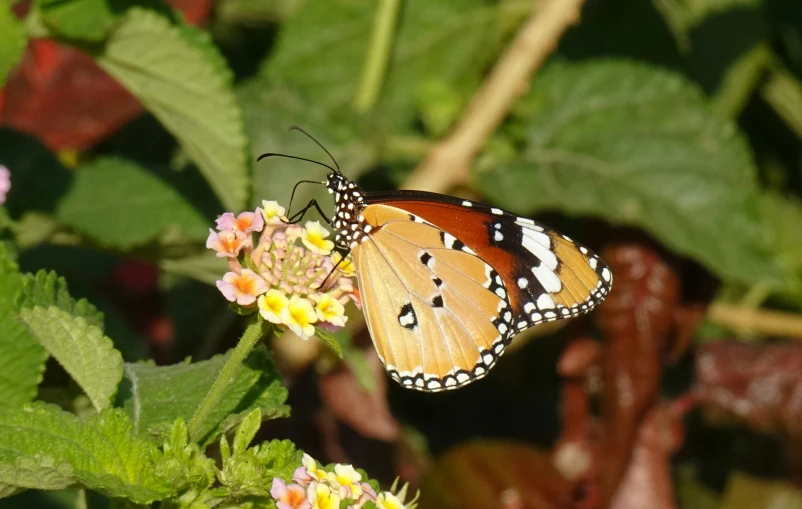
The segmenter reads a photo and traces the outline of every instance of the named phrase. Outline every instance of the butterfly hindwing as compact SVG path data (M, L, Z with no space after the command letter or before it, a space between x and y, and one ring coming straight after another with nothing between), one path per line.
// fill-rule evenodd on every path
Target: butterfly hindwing
M456 237L419 217L397 208L384 205L368 205L363 211L364 219L370 227L370 235L353 250L363 307L369 329L378 353L391 376L403 385L421 390L436 391L459 387L485 375L503 351L513 330L513 315L503 280L492 267Z

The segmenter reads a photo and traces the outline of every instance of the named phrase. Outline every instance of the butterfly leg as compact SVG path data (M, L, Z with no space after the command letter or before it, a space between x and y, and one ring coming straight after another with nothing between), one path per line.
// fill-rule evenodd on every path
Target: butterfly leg
M313 207L316 209L319 214L330 226L333 225L333 219L329 219L323 211L316 200L317 199L312 199L306 206L296 213L291 216L286 222L288 224L294 224L300 222L303 218L308 210Z
M332 274L336 271L339 266L346 258L350 253L352 249L345 249L338 246L334 249L339 253L340 253L341 257L332 269L327 275L321 283L319 288L323 288Z

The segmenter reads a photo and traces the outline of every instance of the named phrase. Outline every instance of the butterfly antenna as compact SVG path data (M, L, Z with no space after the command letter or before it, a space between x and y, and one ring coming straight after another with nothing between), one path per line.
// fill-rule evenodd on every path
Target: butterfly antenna
M317 161L301 157L284 154L276 153L266 153L261 155L257 158L257 162L258 162L268 157L281 157L293 159L300 160L316 164L327 168L333 172L339 172L339 168L336 170L330 166L324 163Z
M332 155L324 146L308 133L299 127L297 126L291 126L289 129L290 131L295 130L301 132L309 138L321 148L330 158L333 162L339 173L340 168L337 162Z

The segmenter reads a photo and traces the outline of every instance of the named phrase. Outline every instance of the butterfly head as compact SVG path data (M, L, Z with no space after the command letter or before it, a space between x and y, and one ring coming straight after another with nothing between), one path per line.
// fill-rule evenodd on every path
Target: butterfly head
M330 194L334 194L335 204L335 215L333 224L337 231L335 241L338 245L354 248L361 241L365 239L370 227L365 222L362 212L366 205L364 198L364 193L358 185L337 171L332 171L327 177L325 184Z

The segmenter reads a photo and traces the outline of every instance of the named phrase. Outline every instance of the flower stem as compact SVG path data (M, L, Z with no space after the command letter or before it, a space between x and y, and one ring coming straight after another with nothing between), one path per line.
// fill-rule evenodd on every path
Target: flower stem
M389 59L396 26L396 22L399 10L400 0L380 0L374 20L374 24L371 38L359 88L355 97L353 106L356 111L362 113L366 112L373 108L378 98Z
M188 427L188 432L191 440L197 442L204 438L198 434L204 431L204 424L213 410L219 403L225 391L240 370L243 362L265 332L264 323L256 316L252 322L248 325L242 337L237 345L233 350L214 383L193 416Z

